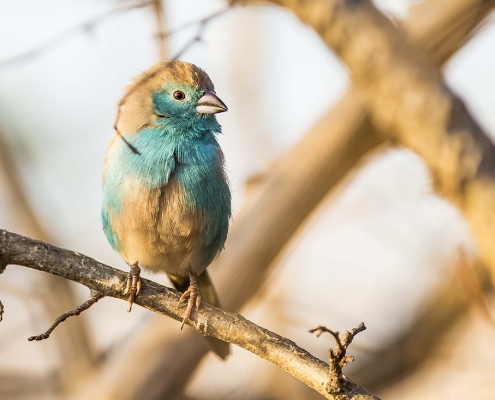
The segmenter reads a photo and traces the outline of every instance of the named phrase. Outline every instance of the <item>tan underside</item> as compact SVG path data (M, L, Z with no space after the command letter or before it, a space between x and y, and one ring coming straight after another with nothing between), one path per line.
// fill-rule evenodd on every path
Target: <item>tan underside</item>
M182 202L183 197L176 180L172 176L167 185L161 188L150 189L143 187L137 179L127 178L122 189L124 193L121 211L118 216L109 214L113 231L118 235L121 246L120 254L127 263L132 264L138 262L140 266L153 272L164 272L177 275L186 275L188 266L199 275L207 267L201 257L204 249L197 237L204 228L203 224L199 216L195 213L185 211Z

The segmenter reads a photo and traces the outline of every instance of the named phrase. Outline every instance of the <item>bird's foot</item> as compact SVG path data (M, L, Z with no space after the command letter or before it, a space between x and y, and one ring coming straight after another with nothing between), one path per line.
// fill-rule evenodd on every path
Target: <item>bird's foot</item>
M140 274L141 270L137 263L131 265L128 275L126 283L126 287L125 294L129 293L129 299L128 297L129 307L128 312L132 311L132 306L136 297L141 289L141 281Z
M181 331L184 325L187 320L189 320L194 306L195 304L198 310L201 302L201 298L195 274L191 271L189 271L190 283L189 287L182 295L179 301L179 305L187 301L187 306L181 326Z

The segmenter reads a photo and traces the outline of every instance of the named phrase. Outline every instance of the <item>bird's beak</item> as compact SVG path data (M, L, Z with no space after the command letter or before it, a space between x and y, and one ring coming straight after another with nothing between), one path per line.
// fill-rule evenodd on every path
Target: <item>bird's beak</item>
M196 109L199 114L214 114L222 112L228 111L227 107L217 95L212 91L205 91L204 95L198 100L197 104Z

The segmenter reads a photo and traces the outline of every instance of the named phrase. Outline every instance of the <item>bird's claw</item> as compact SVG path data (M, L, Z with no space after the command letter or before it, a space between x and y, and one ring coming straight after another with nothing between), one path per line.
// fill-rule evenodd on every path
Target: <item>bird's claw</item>
M188 289L182 295L179 301L179 305L187 301L187 306L181 326L181 331L184 325L190 318L193 309L196 304L196 309L200 309L199 308L201 302L201 298L195 276L191 271L190 276L190 285Z
M129 293L129 299L128 297L129 307L128 312L132 311L132 306L134 302L136 297L140 291L142 285L140 275L141 270L137 263L130 266L130 270L126 281L126 285L125 294Z

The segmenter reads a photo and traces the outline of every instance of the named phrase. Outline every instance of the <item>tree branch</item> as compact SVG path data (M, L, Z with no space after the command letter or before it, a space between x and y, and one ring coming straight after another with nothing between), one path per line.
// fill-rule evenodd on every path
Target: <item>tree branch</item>
M412 45L402 30L398 29L367 0L350 1L340 0L315 0L310 2L287 0L270 0L269 2L291 9L306 24L313 28L327 45L334 50L351 71L354 82L372 117L374 125L387 137L391 137L419 154L428 165L432 173L437 191L455 204L463 211L477 240L481 261L495 274L495 195L495 144L469 113L464 103L447 88L438 69L417 47ZM242 2L247 4L253 1Z
M358 326L350 331L346 331L341 338L339 333L323 326L319 326L316 328L309 330L310 333L315 333L318 338L324 332L330 333L334 338L336 342L336 349L329 349L329 372L330 380L327 386L327 391L336 395L341 394L342 389L346 387L346 379L342 372L343 367L350 361L354 361L354 357L347 357L346 354L348 348L357 334L365 330L366 326L361 322Z
M27 51L7 59L0 61L0 69L33 60L53 50L82 32L91 32L98 26L103 23L116 16L131 10L145 7L153 4L153 0L149 0L141 3L116 8L84 22L69 29L49 39L37 46Z
M156 30L157 28L156 38L158 46L159 54L159 60L163 61L167 59L169 53L166 30L165 27L166 26L163 0L153 0L153 6L156 22Z
M226 12L231 10L233 6L229 6L224 8L198 21L197 22L197 30L194 36L184 44L180 50L172 57L172 60L176 60L183 56L194 44L202 41L202 36L209 23L214 19L220 16Z
M55 320L55 321L47 331L39 335L29 337L27 341L39 341L43 340L48 339L50 335L56 327L70 317L78 316L84 311L88 309L97 302L104 296L99 293L95 291L90 291L90 299L85 302L73 310L70 311L63 314Z
M193 314L192 321L185 322L202 335L212 336L239 346L275 364L317 391L328 399L337 399L326 387L329 380L328 370L329 366L292 342L249 321L238 314L226 312L203 302L200 308ZM83 255L4 230L0 230L0 265L15 264L60 276L82 284L99 293L95 299L107 296L128 300L124 290L128 274ZM147 279L142 279L142 288L139 295L136 299L136 303L150 310L181 322L184 310L178 306L180 297L177 291L167 288ZM346 380L338 399L375 399L377 398L353 382Z
M94 18L73 27L51 38L37 46L27 51L6 59L0 61L0 69L31 61L48 53L81 33L90 32L94 31L97 27L115 16L119 15L131 10L138 9L152 5L156 13L158 28L158 38L162 43L160 44L161 48L160 53L162 57L166 49L165 38L173 35L183 30L195 25L202 26L206 26L208 22L227 11L230 7L219 11L198 20L185 23L172 31L163 32L163 28L165 21L158 16L157 2L162 0L147 0L140 3L116 8Z

